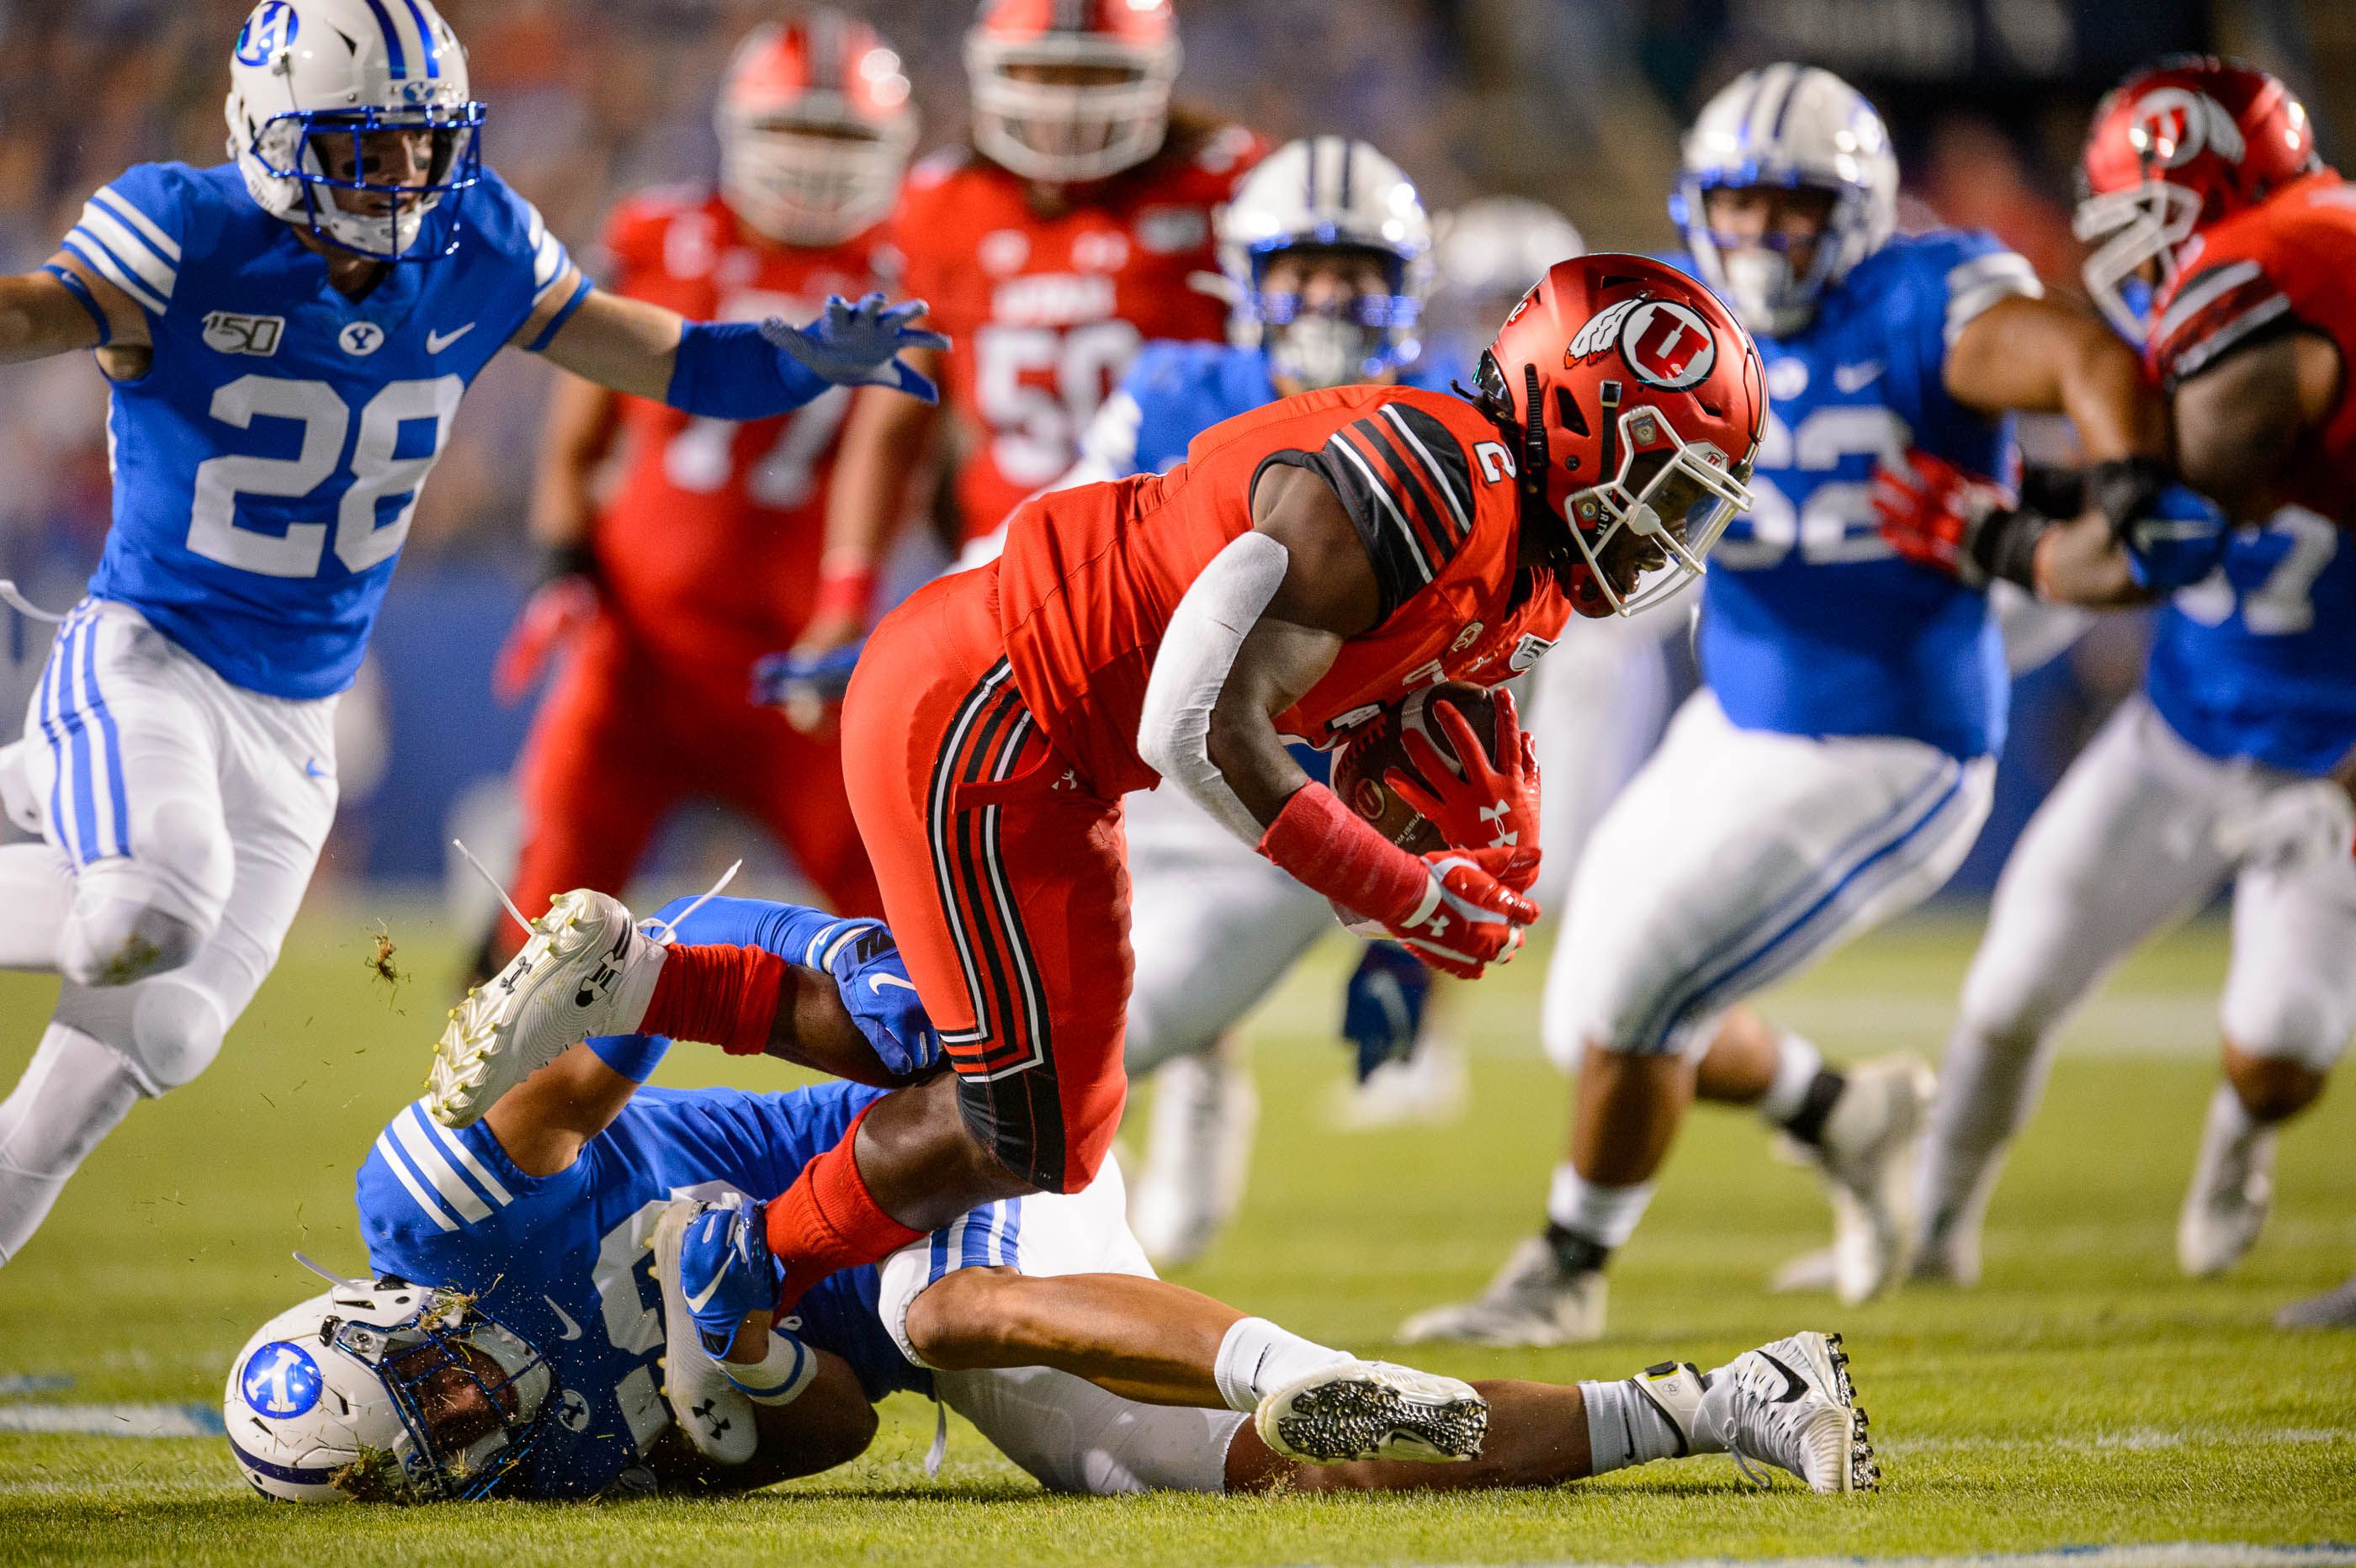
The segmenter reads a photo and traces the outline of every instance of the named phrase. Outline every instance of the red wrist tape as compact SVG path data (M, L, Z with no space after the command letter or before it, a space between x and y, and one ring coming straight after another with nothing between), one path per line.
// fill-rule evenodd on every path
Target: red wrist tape
M863 566L850 568L822 568L816 585L811 613L813 619L838 616L864 617L873 599L877 579L873 569Z
M1411 919L1423 903L1431 876L1424 861L1392 843L1345 805L1327 786L1312 782L1294 793L1256 846L1259 853L1311 888L1349 910L1395 926Z

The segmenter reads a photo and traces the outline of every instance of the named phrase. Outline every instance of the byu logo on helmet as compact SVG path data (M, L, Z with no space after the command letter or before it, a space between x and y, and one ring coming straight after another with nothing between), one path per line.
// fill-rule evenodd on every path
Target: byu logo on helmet
M2136 122L2129 133L2130 142L2146 158L2164 168L2180 167L2211 147L2231 164L2243 161L2247 145L2232 114L2210 96L2179 86L2165 86L2147 94L2136 105Z
M307 1413L318 1402L324 1382L318 1366L305 1349L282 1339L264 1345L249 1359L239 1383L245 1403L267 1417L291 1418Z
M1705 381L1714 368L1717 350L1713 333L1697 312L1683 304L1668 300L1644 299L1626 314L1617 337L1622 357L1640 380L1651 386L1677 392Z
M292 6L284 0L266 0L247 19L238 37L234 57L240 63L258 67L267 65L271 59L293 43L299 29L299 18Z

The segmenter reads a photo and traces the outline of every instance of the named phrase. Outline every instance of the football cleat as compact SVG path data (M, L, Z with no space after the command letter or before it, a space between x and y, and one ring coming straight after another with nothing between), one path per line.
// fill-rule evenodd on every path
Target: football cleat
M1253 1416L1261 1440L1279 1456L1315 1465L1375 1460L1453 1463L1479 1456L1488 1421L1487 1402L1467 1383L1387 1362L1351 1360L1323 1368L1261 1397Z
M2255 1243L2270 1212L2276 1135L2274 1127L2251 1128L2228 1084L2215 1090L2190 1185L2179 1215L2177 1245L2179 1266L2187 1276L2201 1278L2220 1275L2240 1261Z
M1472 1301L1428 1309L1409 1318L1398 1332L1402 1343L1452 1341L1500 1347L1547 1347L1586 1343L1601 1338L1604 1330L1608 1288L1603 1275L1597 1270L1566 1271L1543 1236L1524 1239L1481 1296Z
M681 1282L681 1253L691 1226L706 1211L706 1204L684 1198L667 1203L654 1232L655 1272L662 1295L665 1338L662 1392L679 1425L700 1453L722 1465L740 1465L753 1458L758 1441L754 1405L704 1349Z
M1936 1082L1927 1065L1912 1055L1896 1055L1861 1063L1846 1071L1846 1083L1825 1122L1819 1147L1809 1151L1825 1179L1835 1218L1834 1288L1842 1303L1855 1305L1876 1295L1906 1270L1913 1231L1913 1173Z
M1402 1127L1450 1125L1462 1119L1470 1104L1468 1056L1462 1043L1451 1038L1435 1035L1421 1039L1408 1055L1376 1065L1364 1080L1343 1088L1333 1116L1337 1128L1347 1131L1378 1131Z
M1867 1414L1857 1406L1847 1358L1838 1335L1804 1331L1745 1353L1702 1380L1705 1392L1685 1419L1668 1400L1659 1401L1691 1443L1688 1420L1707 1424L1748 1477L1765 1487L1770 1481L1754 1467L1762 1465L1797 1476L1818 1494L1877 1489L1880 1473L1867 1432ZM1645 1385L1656 1394L1683 1386L1671 1380Z
M2277 1311L2275 1321L2276 1327L2285 1329L2356 1328L2356 1275L2330 1291L2285 1306Z
M628 908L605 893L578 889L554 899L548 912L532 923L523 946L501 972L451 1010L429 1073L426 1106L435 1122L454 1129L472 1125L505 1093L571 1046L592 1036L633 1032L645 1013L664 960L664 945L636 929Z
M1210 1246L1238 1209L1246 1182L1259 1108L1257 1091L1248 1070L1224 1042L1207 1051L1172 1060L1156 1073L1146 1159L1130 1194L1130 1225L1149 1257L1159 1266L1179 1266L1195 1262Z

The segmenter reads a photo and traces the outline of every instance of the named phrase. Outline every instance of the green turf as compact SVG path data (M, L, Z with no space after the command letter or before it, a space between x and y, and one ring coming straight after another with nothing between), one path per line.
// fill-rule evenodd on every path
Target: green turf
M392 1552L424 1562L789 1561L1337 1563L1945 1552L2105 1541L2356 1541L2356 1334L2278 1337L2265 1324L2279 1301L2335 1283L2356 1263L2356 1103L2343 1091L2286 1140L2276 1221L2252 1257L2225 1282L2185 1284L2172 1269L2172 1222L2211 1071L2207 1047L2222 934L2199 926L2140 956L2075 1028L2041 1116L2019 1151L1993 1212L1987 1285L1975 1294L1916 1293L1854 1310L1758 1289L1777 1260L1822 1238L1822 1200L1746 1117L1697 1114L1644 1228L1614 1268L1613 1339L1570 1352L1422 1354L1440 1371L1558 1379L1622 1374L1668 1355L1709 1361L1801 1325L1843 1328L1885 1456L1886 1491L1849 1500L1746 1491L1725 1460L1688 1461L1553 1491L1451 1499L1051 1499L962 1428L938 1484L921 1473L930 1406L899 1396L869 1457L827 1477L732 1503L315 1511L264 1507L245 1492L220 1443L0 1435L0 1561L344 1562ZM310 915L220 1065L192 1087L140 1111L94 1158L23 1259L0 1273L0 1373L72 1376L71 1400L217 1400L228 1357L262 1318L313 1288L289 1248L357 1268L348 1172L388 1113L418 1085L451 948L423 916L392 922L416 977L392 995L367 972L368 922L331 911ZM1275 999L1257 1027L1263 1113L1257 1182L1237 1231L1186 1281L1325 1340L1374 1349L1408 1309L1470 1291L1534 1220L1558 1138L1563 1091L1531 1040L1538 963L1521 963L1466 997L1461 1021L1476 1044L1474 1115L1452 1130L1342 1135L1326 1119L1341 1057L1326 1041L1340 959L1329 953ZM1903 1047L1935 1054L1972 933L1967 925L1928 920L1873 938L1772 1000L1838 1058ZM0 982L0 1079L15 1077L48 1001L44 983ZM682 1050L664 1081L691 1083L723 1059Z

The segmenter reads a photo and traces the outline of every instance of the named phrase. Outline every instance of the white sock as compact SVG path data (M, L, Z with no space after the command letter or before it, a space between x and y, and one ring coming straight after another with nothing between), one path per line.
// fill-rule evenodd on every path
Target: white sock
M791 1403L806 1390L818 1373L818 1360L796 1336L781 1328L772 1328L765 1358L757 1363L718 1362L730 1381L755 1403L780 1407Z
M1551 1222L1610 1250L1624 1245L1633 1232L1652 1198L1655 1184L1648 1181L1623 1187L1606 1187L1587 1182L1568 1160L1554 1168L1546 1211Z
M1247 1413L1254 1412L1264 1395L1323 1368L1356 1360L1351 1354L1312 1342L1260 1317L1246 1317L1233 1325L1225 1336L1215 1360L1214 1372L1216 1386L1231 1409Z
M1770 1085L1756 1107L1760 1116L1772 1126L1783 1127L1803 1109L1814 1080L1824 1065L1820 1051L1804 1038L1787 1030L1780 1033L1777 1042L1777 1061Z
M1943 1061L1917 1179L1917 1200L1922 1240L1933 1243L1960 1229L1976 1232L1998 1173L2003 1151L2033 1110L2050 1068L2052 1053L2040 1039L1998 1038L1965 1022L1954 1031Z
M1591 1461L1590 1475L1600 1475L1632 1466L1691 1454L1712 1454L1725 1451L1718 1428L1708 1422L1696 1420L1689 1445L1656 1399L1648 1394L1637 1377L1611 1382L1581 1381L1579 1386L1588 1417ZM1671 1371L1666 1363L1649 1372ZM1680 1381L1686 1375L1680 1368L1676 1372Z
M18 1254L42 1222L74 1170L136 1103L141 1094L128 1061L112 1047L65 1025L51 1023L16 1089L0 1105L0 1264Z
M2251 1115L2232 1084L2222 1081L2213 1091L2204 1126L2203 1150L2213 1147L2219 1155L2238 1161L2246 1160L2251 1147L2268 1130L2269 1125L2259 1122Z

